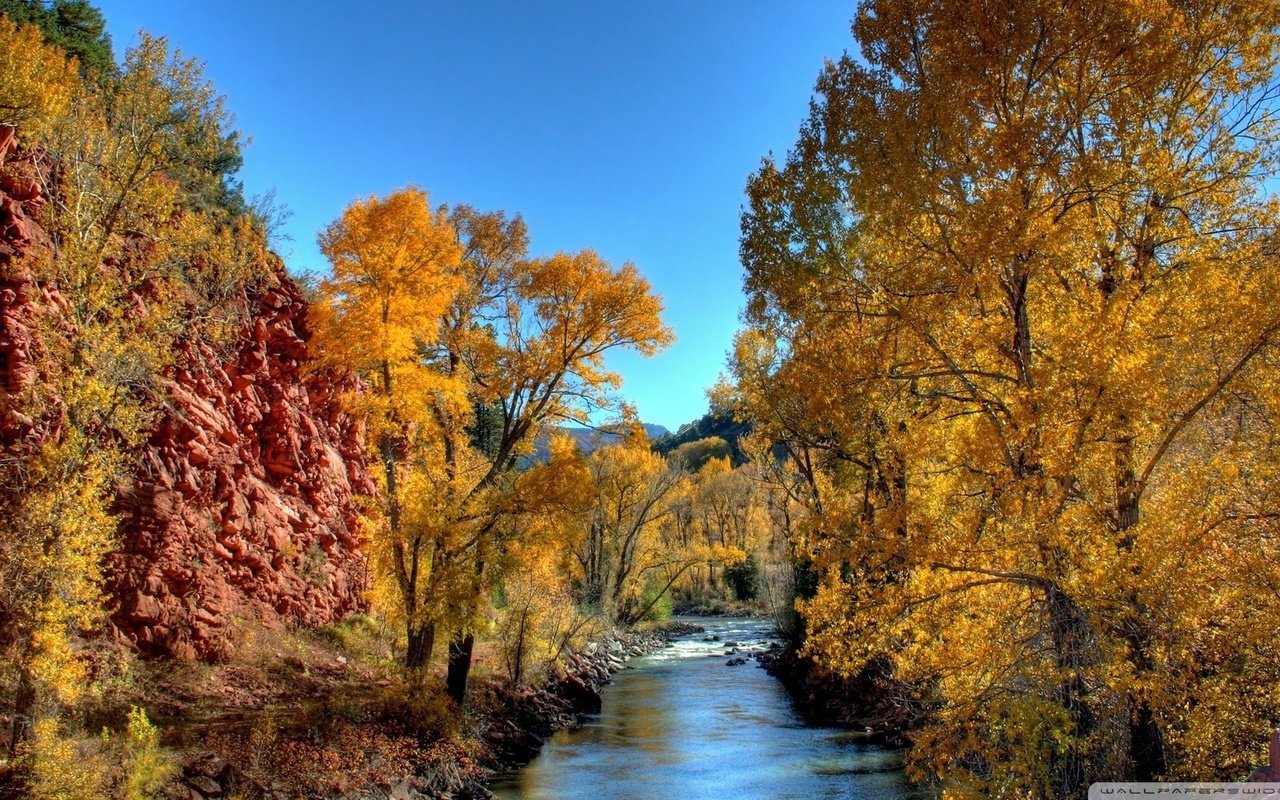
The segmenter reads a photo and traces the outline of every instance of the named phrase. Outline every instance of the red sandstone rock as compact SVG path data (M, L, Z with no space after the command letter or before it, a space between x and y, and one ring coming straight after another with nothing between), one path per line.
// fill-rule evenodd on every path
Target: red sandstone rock
M5 125L0 125L0 164L3 164L9 153L16 146L16 130L13 126Z
M188 342L179 349L161 414L147 443L136 456L134 473L119 480L117 506L122 518L120 551L109 559L107 588L114 626L145 654L216 658L226 649L228 627L238 618L271 626L328 624L362 608L363 566L353 494L375 490L364 463L361 429L340 410L339 397L348 386L324 376L303 376L298 365L307 358L306 303L296 285L282 273L275 285L243 300L251 318L229 358L208 345ZM13 449L33 436L56 436L60 409L55 397L41 421L22 414L16 400L38 378L33 363L38 317L65 309L67 302L54 286L37 286L21 265L33 247L49 247L47 238L28 213L42 199L25 184L21 158L14 157L12 130L0 128L0 229L0 449ZM145 291L135 300L145 314Z
M270 624L328 624L361 608L363 561L359 549L352 487L372 488L357 440L353 459L332 456L360 434L337 405L342 390L325 377L302 377L295 356L305 354L305 303L295 285L286 279L256 300L255 321L242 340L238 359L225 364L209 346L188 346L182 354L169 391L170 404L144 452L145 468L127 482L119 504L126 513L123 550L114 560L109 588L116 597L148 597L165 613L158 616L150 603L121 604L113 619L146 652L192 653L215 658L225 645L226 627L234 617ZM151 616L139 620L139 608Z

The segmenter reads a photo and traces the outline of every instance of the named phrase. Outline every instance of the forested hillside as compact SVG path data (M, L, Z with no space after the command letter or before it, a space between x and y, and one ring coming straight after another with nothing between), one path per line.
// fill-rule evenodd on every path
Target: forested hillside
M654 446L657 451L667 455L683 445L714 437L723 440L729 447L735 464L742 464L746 460L738 442L751 431L751 424L735 418L732 409L714 409L709 411L700 418L681 426L676 432L664 434L655 441Z

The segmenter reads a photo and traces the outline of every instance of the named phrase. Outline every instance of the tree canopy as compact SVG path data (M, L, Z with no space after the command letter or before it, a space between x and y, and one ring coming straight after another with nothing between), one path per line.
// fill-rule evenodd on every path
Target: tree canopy
M1266 476L1275 468L1277 291L1276 204L1259 183L1276 169L1275 71L1280 11L1273 3L972 3L881 0L861 7L853 29L862 55L826 65L797 143L781 163L768 158L750 181L741 242L752 326L738 338L735 360L740 392L754 424L784 445L805 489L810 517L796 544L820 572L818 595L804 606L814 654L848 673L884 656L919 704L937 709L914 741L913 768L963 790L1074 797L1097 778L1239 774L1247 750L1280 711L1258 670L1277 663L1274 639L1257 635L1248 619L1274 613L1269 599L1240 592L1240 576L1267 583L1264 553L1276 536ZM1224 646L1240 655L1240 674L1221 661Z
M619 347L650 355L672 339L660 320L661 303L632 264L615 268L591 251L530 258L523 220L461 206L432 208L424 192L409 189L355 203L321 236L321 245L335 267L333 277L322 284L323 303L316 319L321 365L355 370L373 391L353 396L353 408L369 421L370 443L383 466L383 504L373 526L380 585L391 606L402 606L409 642L406 665L419 668L431 658L437 624L451 631L449 692L459 704L465 695L475 630L485 610L486 586L521 524L535 514L554 515L557 508L574 502L559 461L517 474L518 458L532 451L535 437L550 421L578 419L613 402L608 392L620 379L604 368L604 354Z
M46 41L60 49L66 57L74 57L79 63L82 73L91 80L100 80L116 75L117 71L110 37L106 30L106 22L100 10L85 0L0 0L0 13L16 24L33 26L41 31Z

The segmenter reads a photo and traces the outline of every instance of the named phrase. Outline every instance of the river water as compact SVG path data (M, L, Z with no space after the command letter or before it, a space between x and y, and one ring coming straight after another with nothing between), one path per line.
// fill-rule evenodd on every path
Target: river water
M755 800L862 798L880 800L921 797L904 779L898 753L867 742L855 732L806 725L780 683L749 658L744 666L726 666L730 641L744 650L768 645L772 623L751 619L699 618L686 620L704 626L708 632L684 638L660 653L635 659L604 689L602 710L577 730L557 732L531 764L489 787L503 800ZM720 641L704 641L714 634Z

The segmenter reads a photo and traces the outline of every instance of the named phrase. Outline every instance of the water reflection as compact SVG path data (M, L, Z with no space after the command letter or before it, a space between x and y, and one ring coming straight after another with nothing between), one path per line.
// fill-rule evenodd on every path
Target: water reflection
M708 634L682 641L660 654L635 660L605 691L602 712L577 731L557 733L531 765L492 788L503 800L698 800L714 798L903 798L920 796L905 782L896 753L867 743L851 732L805 726L779 684L749 659L744 666L726 667L732 642L742 651L766 645L770 626L758 620L699 619ZM703 641L714 634L720 641Z

